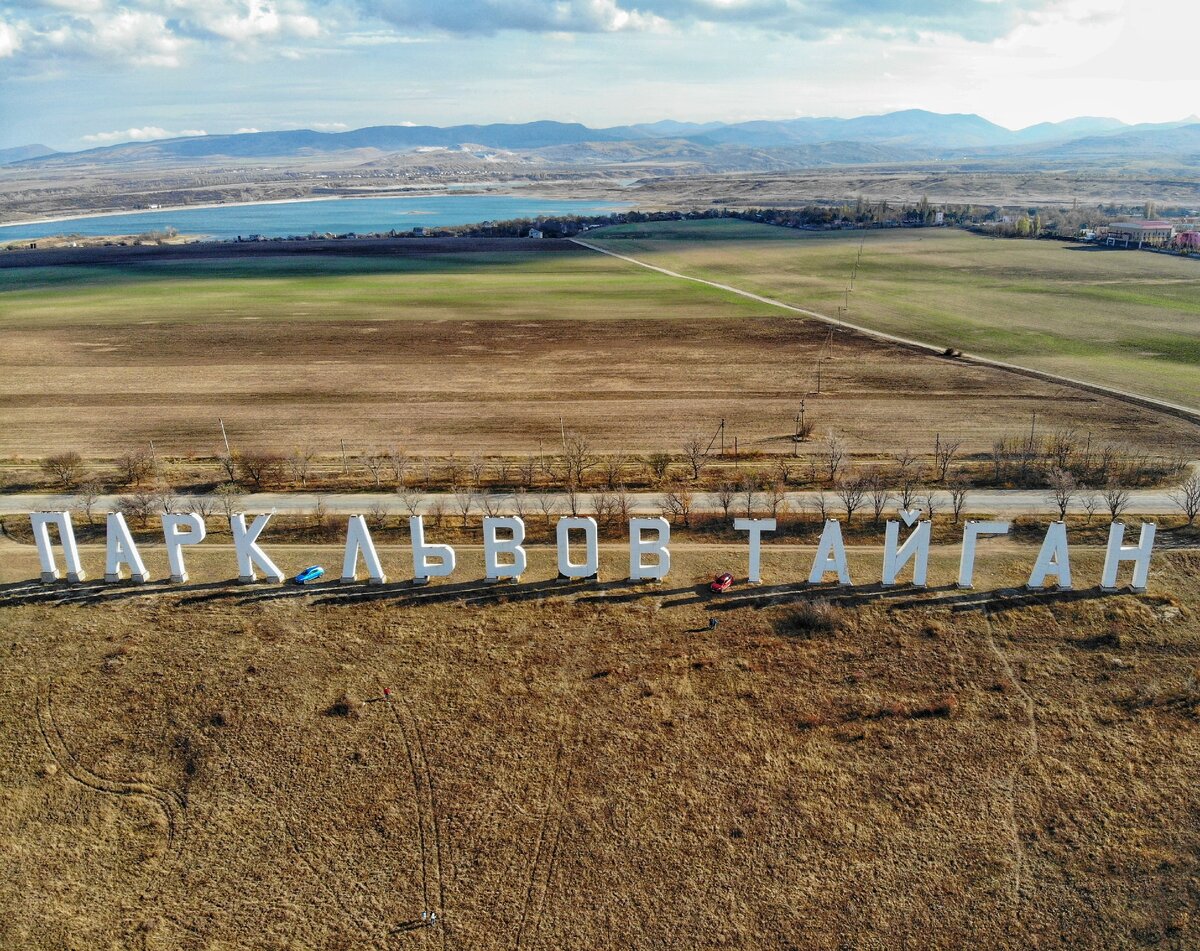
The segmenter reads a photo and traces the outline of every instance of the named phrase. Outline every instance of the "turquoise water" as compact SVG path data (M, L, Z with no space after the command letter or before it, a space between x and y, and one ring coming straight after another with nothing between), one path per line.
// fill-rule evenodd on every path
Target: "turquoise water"
M224 239L258 234L270 237L324 233L408 231L414 227L433 227L468 224L484 221L564 215L598 215L627 208L627 204L543 198L532 195L451 195L342 199L141 212L76 218L41 224L20 224L0 226L0 243L65 234L96 235L127 235L174 228L181 233Z

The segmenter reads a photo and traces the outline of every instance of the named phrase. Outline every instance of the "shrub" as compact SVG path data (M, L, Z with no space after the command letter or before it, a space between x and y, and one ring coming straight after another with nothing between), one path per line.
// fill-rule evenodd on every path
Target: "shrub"
M781 625L783 633L793 636L804 637L819 634L833 633L840 629L844 619L842 611L825 599L819 599L811 601L801 601L783 621Z

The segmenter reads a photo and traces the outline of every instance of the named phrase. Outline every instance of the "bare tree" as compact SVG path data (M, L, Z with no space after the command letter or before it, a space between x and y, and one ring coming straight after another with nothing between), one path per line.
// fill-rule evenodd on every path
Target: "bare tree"
M867 475L867 486L868 496L872 512L873 524L877 527L882 520L884 512L893 495L887 483L885 475L879 466L873 466Z
M388 512L385 506L381 503L375 503L368 512L367 519L371 526L377 530L381 530L385 527Z
M814 501L814 505L820 520L823 523L829 520L830 512L830 498L826 491L822 489L817 492Z
M469 516L475 504L475 495L470 488L464 487L456 487L453 492L454 506L461 516L462 523L462 527L467 527Z
M523 488L518 488L511 497L514 511L517 517L524 519L530 511L530 501L527 490Z
M237 486L231 482L227 482L218 486L214 491L215 498L224 515L229 518L241 508L241 498Z
M145 450L135 450L121 455L117 460L117 467L123 484L129 486L138 486L150 475L151 465L148 454Z
M902 510L910 510L916 501L919 488L924 475L924 467L907 451L895 457L897 465L895 476L898 495L898 501Z
M958 525L969 493L969 481L960 473L949 480L948 486L954 523Z
M535 457L530 456L525 458L522 462L518 464L518 476L521 486L526 490L532 489L536 478L537 468L537 461Z
M791 482L793 474L793 463L785 456L777 456L773 465L775 480L781 483L785 486Z
M385 467L388 463L388 455L383 449L373 449L360 454L360 460L363 466L367 469L373 480L375 489L379 490L381 486L382 475Z
M1079 489L1079 501L1081 506L1086 514L1088 524L1090 524L1094 516L1100 505L1101 500L1099 494L1095 491L1085 486L1081 485Z
M317 495L314 500L314 505L311 513L313 521L313 525L316 530L322 534L327 534L330 528L330 514L325 499L324 495Z
M742 479L739 485L739 495L746 518L753 518L759 501L758 490L758 480L751 474L746 474Z
M683 443L682 451L685 460L691 468L693 481L698 480L707 461L707 452L703 438L698 435L692 435Z
M237 458L237 468L243 478L251 481L256 489L260 489L278 482L283 470L283 458L277 453L270 451L253 451L240 454Z
M676 484L666 491L660 504L664 517L670 517L672 521L677 522L681 521L685 527L690 527L690 518L693 502L693 496L691 490L682 484Z
M921 501L928 519L931 523L934 519L939 503L935 492L931 489L927 489L921 496Z
M1104 503L1109 512L1112 521L1119 519L1129 506L1131 499L1129 489L1119 482L1110 480L1102 492Z
M738 494L738 488L731 482L727 481L723 481L718 484L714 495L722 509L725 519L728 520L730 508Z
M646 463L651 475L651 480L654 484L658 484L664 481L668 474L671 463L671 458L669 454L662 452L656 452L648 455L646 459Z
M80 485L77 494L77 498L89 525L93 523L93 510L102 492L102 488L99 482L93 479L89 479Z
M389 449L387 456L389 466L391 470L394 486L398 489L405 487L407 471L411 461L406 451L402 447L394 446Z
M480 491L477 496L480 506L484 515L488 517L495 517L500 514L502 497L487 491Z
M442 528L446 513L446 502L440 495L433 500L429 510L430 514L434 521L435 527Z
M77 485L83 475L83 461L81 455L76 451L65 451L45 457L41 463L41 469L57 482L63 490L69 491Z
M227 482L235 482L237 478L237 461L234 455L228 452L223 452L216 457L221 471L224 475ZM137 479L127 478L127 484L138 483L149 474L151 466L149 459L142 453L126 455L122 460L140 459L140 475Z
M581 490L578 484L574 482L568 482L564 487L564 496L566 501L568 514L573 517L580 515Z
M156 487L152 495L154 503L162 513L175 513L180 511L179 499L174 493L170 486L165 484Z
M150 493L140 492L120 497L116 503L116 508L127 520L132 521L141 528L145 528L155 508L154 500Z
M935 434L934 463L937 481L942 482L946 481L947 473L962 443L956 442L942 441L940 434Z
M614 507L615 517L621 524L627 524L632 514L633 508L633 503L632 498L626 489L624 485L619 485L614 494Z
M1077 486L1074 476L1064 469L1054 466L1047 475L1047 480L1051 498L1058 510L1060 520L1065 519L1068 510L1077 495Z
M468 461L467 466L469 476L471 484L477 488L482 485L484 474L486 470L486 460L482 457L478 455L472 455Z
M315 452L307 443L291 449L286 458L286 465L294 481L298 483L301 488L306 488L308 478Z
M444 468L444 475L446 484L451 487L456 487L462 484L464 477L465 470L462 461L452 455L445 461Z
M401 504L411 518L419 514L422 503L420 494L409 488L402 486L397 490L397 495Z
M602 531L607 531L611 526L615 512L615 500L612 494L605 488L593 494L593 511L598 524Z
M622 452L616 452L606 456L602 464L602 469L606 487L610 490L615 489L622 481L623 472L627 462L627 456Z
M496 482L499 486L508 486L510 482L513 466L512 462L509 458L501 456L493 462L493 470Z
M1179 488L1168 493L1173 503L1181 509L1182 513L1186 516L1188 526L1192 525L1200 511L1200 475L1193 473Z
M550 530L551 520L559 509L558 500L549 492L540 492L537 497L538 508L543 516L547 530Z
M563 456L563 463L566 474L566 481L576 483L583 486L587 471L596 464L596 458L586 437L575 433L568 435L565 441Z
M217 507L217 501L211 496L199 495L192 498L189 502L187 507L188 511L199 516L202 519L207 520L215 511Z
M770 479L764 489L763 494L767 510L772 518L776 518L786 507L786 491L783 483Z
M844 441L831 430L827 435L823 452L823 463L827 480L831 484L836 482L844 466L846 453Z
M850 526L854 513L863 505L867 492L867 487L862 477L851 477L840 480L835 486L835 492L841 500L846 514L846 525Z

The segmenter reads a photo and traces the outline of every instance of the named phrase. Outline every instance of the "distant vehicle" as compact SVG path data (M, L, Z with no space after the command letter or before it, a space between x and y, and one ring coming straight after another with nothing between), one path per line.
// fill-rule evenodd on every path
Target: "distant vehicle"
M306 568L294 577L293 581L295 584L302 585L319 579L324 576L325 571L323 567L314 565Z
M731 573L726 572L716 576L709 586L711 591L717 593L721 593L729 590L732 585L734 579Z

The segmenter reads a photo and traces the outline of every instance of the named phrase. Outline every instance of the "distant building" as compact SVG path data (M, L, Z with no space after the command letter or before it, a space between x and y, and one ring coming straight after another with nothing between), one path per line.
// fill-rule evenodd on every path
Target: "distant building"
M1184 231L1175 235L1172 244L1175 247L1182 249L1200 250L1200 231Z
M425 227L414 227L412 230L412 236L425 236L427 232Z
M542 230L535 228L531 228L528 233L528 237L532 239L542 239L544 235Z
M934 223L936 225L944 225L944 212L942 211L935 212Z
M1162 245L1169 243L1174 233L1172 222L1160 220L1136 220L1138 221L1117 222L1107 225L1106 244L1128 246L1135 243L1140 248L1143 244Z

